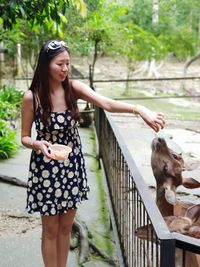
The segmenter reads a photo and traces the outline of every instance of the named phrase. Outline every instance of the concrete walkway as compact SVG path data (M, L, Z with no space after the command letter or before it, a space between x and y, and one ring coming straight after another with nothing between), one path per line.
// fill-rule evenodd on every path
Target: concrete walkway
M0 254L1 256L0 267L42 267L43 265L40 249L41 235L41 225L39 215L28 216L25 210L26 200L26 188L20 187L6 183L0 182ZM80 220L85 222L93 236L94 240L103 251L114 258L118 263L116 248L112 233L110 230L107 200L106 194L104 195L102 176L100 172L97 168L94 134L93 130L80 128L79 131L82 139L83 147L83 151L85 155L89 183L91 190L89 200L82 203L79 208L77 216ZM28 174L29 161L31 150L21 146L19 151L15 157L7 160L0 160L0 174L17 178L26 182ZM110 265L98 257L90 257L89 261L83 265L86 267L105 267ZM78 267L78 250L74 251L70 251L68 263L68 267ZM106 197L102 203L102 194ZM104 212L102 216L102 209Z

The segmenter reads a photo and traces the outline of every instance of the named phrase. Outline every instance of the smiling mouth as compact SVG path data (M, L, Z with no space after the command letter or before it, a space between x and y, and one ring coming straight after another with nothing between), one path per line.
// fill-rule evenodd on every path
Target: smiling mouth
M64 79L68 76L66 75L60 75L61 80L62 79Z

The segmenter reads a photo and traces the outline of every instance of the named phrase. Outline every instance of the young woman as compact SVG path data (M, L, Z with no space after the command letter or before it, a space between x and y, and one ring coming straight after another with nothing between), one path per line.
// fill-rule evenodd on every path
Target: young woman
M40 52L38 61L30 89L24 94L22 108L22 121L21 140L23 145L32 149L30 164L27 194L27 209L29 213L38 212L41 214L42 226L42 254L45 267L66 267L67 258L70 244L70 234L77 208L80 202L88 198L89 186L88 188L85 167L85 162L83 157L81 143L77 127L77 122L79 115L77 103L77 99L82 99L106 110L110 112L132 113L140 115L143 120L153 129L157 132L164 127L165 119L163 114L154 112L141 105L134 105L113 100L98 94L82 82L74 80L69 80L68 76L70 64L70 51L66 44L62 41L48 41L42 48ZM49 150L50 145L54 143L63 144L72 146L72 151L69 156L68 160L62 161L58 160L54 160ZM31 130L34 121L37 133L36 141L31 138Z

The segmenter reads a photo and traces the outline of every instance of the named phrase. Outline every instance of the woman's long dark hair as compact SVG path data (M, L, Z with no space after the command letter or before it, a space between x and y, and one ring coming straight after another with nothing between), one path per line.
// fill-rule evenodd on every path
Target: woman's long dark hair
M54 50L48 49L48 45L51 41L42 46L39 56L38 61L36 68L31 85L29 89L33 92L34 96L38 95L42 110L42 115L41 119L45 126L46 124L47 126L50 115L53 110L53 106L50 95L50 91L49 78L50 77L49 66L52 59L64 51L67 51L70 55L70 51L68 47L62 46L59 48ZM65 95L65 99L67 107L71 110L74 119L79 119L79 114L76 95L73 91L71 83L67 75L67 77L62 83L64 89Z

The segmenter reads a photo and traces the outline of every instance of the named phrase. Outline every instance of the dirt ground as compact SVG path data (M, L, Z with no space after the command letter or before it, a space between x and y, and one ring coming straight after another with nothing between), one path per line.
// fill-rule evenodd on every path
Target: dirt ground
M103 57L99 57L96 62L95 69L94 80L107 79L127 79L127 65L124 59L119 57L117 58ZM177 90L180 88L180 85L184 84L185 88L189 91L194 95L200 94L200 79L194 79L192 80L187 80L183 83L182 81L154 82L149 81L146 83L142 82L142 88L152 88L151 93L159 92L158 89L166 93L173 94L178 94ZM184 62L179 62L172 56L167 59L161 62L157 62L155 65L155 69L157 73L157 78L178 77L183 77ZM86 57L80 58L72 57L72 65L81 73L86 77L88 77L89 69L92 59ZM133 70L130 76L132 78L156 78L152 72L144 71L143 67L145 66L145 62L140 63L134 63ZM198 60L189 66L186 77L200 77L200 60ZM110 84L106 83L95 83L96 87L105 89ZM122 83L118 86L124 86L124 83ZM159 86L161 84L162 88Z

